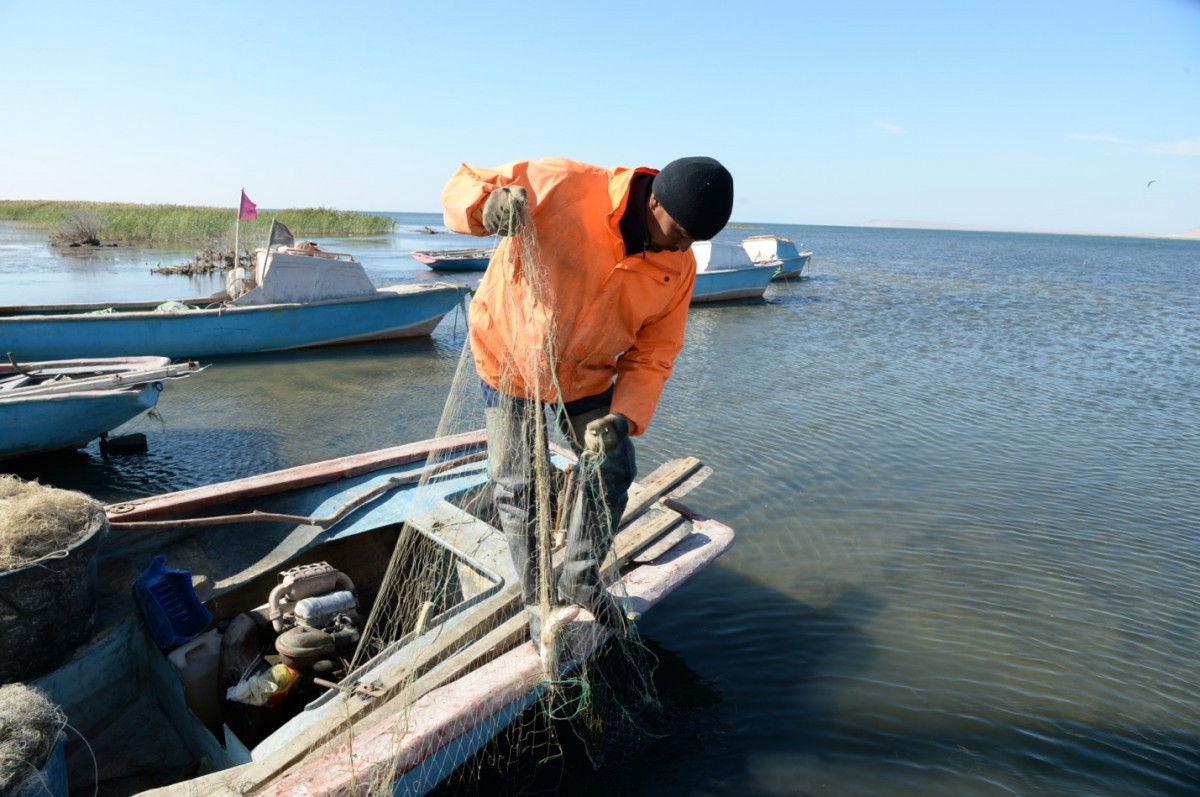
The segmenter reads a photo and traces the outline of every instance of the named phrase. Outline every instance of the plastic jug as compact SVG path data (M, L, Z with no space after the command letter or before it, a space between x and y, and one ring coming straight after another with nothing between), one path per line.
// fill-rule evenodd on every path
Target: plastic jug
M218 682L218 668L222 637L218 630L214 629L201 634L176 648L168 654L168 659L179 676L187 703L192 712L212 730L221 727L220 689Z

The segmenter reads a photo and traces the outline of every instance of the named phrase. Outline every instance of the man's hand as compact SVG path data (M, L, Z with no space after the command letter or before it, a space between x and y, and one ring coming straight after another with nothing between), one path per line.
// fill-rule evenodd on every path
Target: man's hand
M527 192L522 186L511 186L493 190L489 195L484 205L482 217L483 224L488 233L504 236L516 235L524 226L527 219Z
M585 450L595 454L611 452L618 447L629 434L630 427L628 419L620 414L609 414L587 424L585 428Z

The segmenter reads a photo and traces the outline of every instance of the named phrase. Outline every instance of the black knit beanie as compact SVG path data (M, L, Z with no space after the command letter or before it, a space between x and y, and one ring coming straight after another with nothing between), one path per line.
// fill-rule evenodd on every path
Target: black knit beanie
M653 179L651 191L670 216L696 240L709 240L722 230L730 218L733 201L733 182L731 174L717 160L707 157L686 157L669 162Z

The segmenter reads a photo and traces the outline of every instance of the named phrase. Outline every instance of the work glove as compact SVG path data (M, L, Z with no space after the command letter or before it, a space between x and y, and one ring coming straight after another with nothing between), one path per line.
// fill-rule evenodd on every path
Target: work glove
M525 226L527 211L527 192L522 186L511 186L493 190L489 195L484 205L482 218L483 224L488 233L510 236L519 232Z
M584 442L586 451L596 454L611 452L615 449L628 437L630 429L628 418L620 414L608 414L587 424L585 428Z

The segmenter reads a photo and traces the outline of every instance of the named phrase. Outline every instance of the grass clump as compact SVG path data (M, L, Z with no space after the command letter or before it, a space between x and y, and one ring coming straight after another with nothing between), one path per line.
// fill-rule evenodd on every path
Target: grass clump
M72 243L75 239L62 234L82 228L94 231L97 243L101 232L107 241L165 244L205 243L220 240L236 225L236 209L183 205L17 200L0 200L0 220L10 220L52 229L51 242ZM298 235L332 237L383 234L394 230L395 220L385 216L320 208L287 208L276 212L260 212L259 219L241 222L241 235L245 240L265 239L273 216Z

